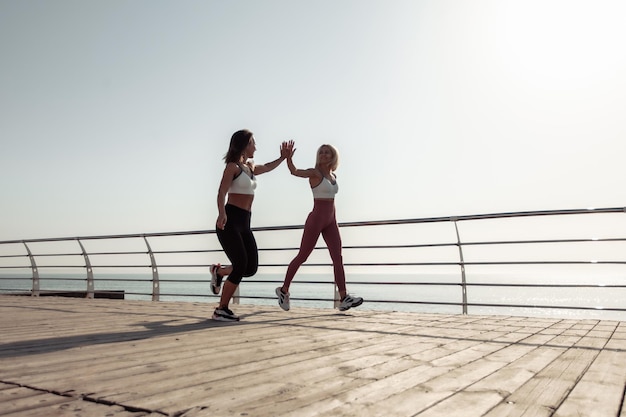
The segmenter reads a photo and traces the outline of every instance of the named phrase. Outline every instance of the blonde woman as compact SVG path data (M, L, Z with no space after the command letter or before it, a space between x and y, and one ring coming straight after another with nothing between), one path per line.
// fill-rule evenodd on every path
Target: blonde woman
M307 218L298 254L289 264L282 287L276 288L279 305L285 311L290 310L289 289L290 285L298 269L308 258L314 249L318 239L321 234L327 245L333 265L335 282L338 288L341 299L339 310L344 311L362 304L363 298L350 296L346 290L346 284L342 253L342 243L335 213L334 198L338 191L337 179L335 173L339 163L338 151L331 145L327 144L321 145L317 152L316 164L314 168L304 169L296 168L292 159L295 152L294 141L289 141L287 145L287 165L292 175L308 179L313 194L314 206Z

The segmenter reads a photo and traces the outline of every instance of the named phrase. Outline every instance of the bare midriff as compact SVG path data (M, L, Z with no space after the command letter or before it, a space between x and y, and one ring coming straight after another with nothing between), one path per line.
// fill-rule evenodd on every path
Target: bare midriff
M228 196L227 203L250 212L254 198L254 194L245 194L229 193Z

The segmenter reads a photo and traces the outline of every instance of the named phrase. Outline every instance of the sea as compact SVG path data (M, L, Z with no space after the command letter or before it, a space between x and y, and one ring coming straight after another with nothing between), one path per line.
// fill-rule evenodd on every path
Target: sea
M529 282L511 279L507 282L484 279L467 287L468 314L479 315L494 315L580 319L626 320L626 311L612 311L608 309L625 309L626 289L618 286L580 287L580 282L570 280L563 286L546 286L542 284L534 287L524 286ZM347 277L348 292L366 300L358 309L383 313L393 311L444 314L461 314L463 294L458 274L396 274L385 276L378 274L354 274ZM160 302L178 301L206 303L209 311L217 302L219 298L210 292L210 275L206 273L174 273L159 275ZM334 309L334 285L332 275L303 273L296 276L290 288L292 309L301 308ZM123 291L125 300L152 300L152 274L131 273L110 273L106 274L94 274L95 292ZM278 306L274 288L282 284L283 275L259 273L253 277L245 278L239 288L240 304ZM84 274L66 273L40 274L40 289L41 293L54 292L87 291L87 280ZM30 273L20 274L0 274L0 294L29 294L32 288L32 279ZM584 308L580 309L563 308L573 306Z

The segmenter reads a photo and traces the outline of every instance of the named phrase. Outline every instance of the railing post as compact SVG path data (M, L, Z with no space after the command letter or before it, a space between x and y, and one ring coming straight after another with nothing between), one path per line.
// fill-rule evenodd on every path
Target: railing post
M148 253L151 261L152 277L152 301L159 301L160 297L160 287L158 270L154 254L152 250L146 237L142 236L145 242L148 249Z
M457 217L452 217L450 221L453 221L456 233L457 239L457 245L459 252L461 272L461 277L462 299L462 314L468 314L467 303L467 293L466 276L464 259L461 241L457 223L458 219Z
M26 243L27 242L22 242L26 248L31 265L32 275L32 291L31 296L39 297L40 293L39 275L37 266L34 257Z
M87 269L87 289L86 298L90 299L94 299L94 281L93 270L87 253L84 247L79 239L77 237L77 241L82 251L82 255L84 256L86 271Z

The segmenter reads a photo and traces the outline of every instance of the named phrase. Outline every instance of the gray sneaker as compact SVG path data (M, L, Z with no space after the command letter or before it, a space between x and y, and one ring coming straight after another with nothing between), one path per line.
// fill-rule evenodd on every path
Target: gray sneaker
M278 303L281 308L287 312L290 308L290 297L289 293L283 293L281 287L277 287L275 291L277 296L278 296Z
M359 297L354 297L348 294L341 300L341 302L338 308L341 311L345 311L351 308L359 306L363 303L363 298Z
M216 308L213 314L213 320L220 321L238 321L240 320L239 316L235 315L230 309L226 308L219 307L217 308Z

